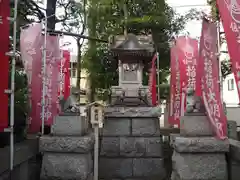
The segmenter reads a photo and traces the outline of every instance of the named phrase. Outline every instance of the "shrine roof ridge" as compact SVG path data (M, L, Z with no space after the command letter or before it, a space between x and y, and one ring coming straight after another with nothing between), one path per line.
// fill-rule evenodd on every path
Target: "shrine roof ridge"
M139 54L146 55L148 52L151 56L154 51L153 43L152 38L151 36L137 36L133 34L128 34L127 36L121 35L109 37L109 46L111 51L117 53L115 54L123 53L129 55L141 55Z

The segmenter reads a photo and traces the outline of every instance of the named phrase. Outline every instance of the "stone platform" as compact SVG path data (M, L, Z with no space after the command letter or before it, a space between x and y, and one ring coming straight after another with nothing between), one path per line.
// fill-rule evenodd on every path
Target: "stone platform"
M174 149L174 152L172 158L172 164L173 170L171 180L227 180L228 178L226 157L225 153L229 151L229 141L227 140L224 141L216 139L209 123L207 117L203 114L192 113L185 116L181 118L180 135L175 135L177 134L171 136L171 144Z
M92 153L94 142L94 137L92 133L88 133L88 125L87 121L79 116L67 115L62 116L57 116L52 127L52 134L49 136L42 136L40 139L40 150L43 154L43 159L41 173L41 180L92 180L93 162Z
M128 108L118 107L112 107L105 110L105 116L104 127L100 139L101 148L100 149L99 176L101 180L135 179L144 180L160 180L166 178L166 172L164 166L164 162L163 143L160 136L159 120L158 119L159 114L151 107Z

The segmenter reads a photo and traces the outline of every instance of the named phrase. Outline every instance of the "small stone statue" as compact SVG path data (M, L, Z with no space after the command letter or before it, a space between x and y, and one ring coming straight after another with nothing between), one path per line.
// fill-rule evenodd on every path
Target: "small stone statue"
M205 113L205 108L203 103L201 97L195 95L195 93L194 89L190 88L188 89L187 90L187 103L186 112L188 113L192 113L196 112L201 113Z
M77 101L75 96L76 96L76 92L74 97L74 94L73 93L65 100L63 96L60 96L59 98L59 102L61 107L61 111L64 113L79 113L80 111L79 107L77 105Z

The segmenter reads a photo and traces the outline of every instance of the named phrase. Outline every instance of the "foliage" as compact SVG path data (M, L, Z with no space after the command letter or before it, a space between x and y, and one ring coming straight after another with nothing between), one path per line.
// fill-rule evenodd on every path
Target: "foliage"
M219 12L217 7L216 0L209 0L207 1L208 3L211 7L211 13L213 20L217 21L218 19L219 21Z
M73 6L68 10L71 15L68 19L62 22L63 27L66 31L71 32L78 33L76 34L82 35L85 33L86 27L86 10L87 0L83 0L82 2L77 3ZM76 39L78 52L77 57L77 81L76 86L79 90L80 88L81 77L82 61L82 48L84 41L85 40L77 37L74 39Z
M217 7L216 0L208 0L208 3L211 7L211 11L212 17L215 21L220 20L220 15ZM231 67L230 60L229 58L224 60L221 63L221 69L223 77L224 78L229 74L233 73L231 71ZM226 43L226 41L225 37L222 36L225 34L221 34L221 44Z
M129 33L133 33L137 35L152 35L154 41L154 45L160 56L160 81L161 83L165 82L167 77L169 74L170 56L169 49L169 42L172 36L177 35L179 31L183 29L185 24L186 18L177 14L166 4L164 0L126 0L128 1L120 0L101 0L97 3L95 0L91 0L88 11L88 27L89 35L92 36L96 35L98 38L107 39L111 35L117 35L122 34L125 26L123 7L123 4L126 3L128 16L126 26ZM110 86L117 83L117 64L116 57L112 57L108 51L108 46L98 43L89 42L87 52L84 59L84 67L88 70L92 88L102 92L107 90ZM147 72L149 67L145 67L144 72L144 84L147 84L148 76Z

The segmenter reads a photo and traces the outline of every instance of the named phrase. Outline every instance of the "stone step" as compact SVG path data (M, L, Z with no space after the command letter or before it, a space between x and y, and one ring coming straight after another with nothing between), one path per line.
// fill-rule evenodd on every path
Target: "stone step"
M52 135L61 136L81 136L87 133L88 127L89 126L88 123L87 119L83 116L72 114L65 114L54 117L54 121L52 126L51 133Z
M80 137L68 136L44 136L40 137L39 144L40 152L60 152L65 153L63 152L70 153L70 152L77 153L86 153L90 152L93 148L94 144L94 135L92 134L91 134L84 136Z

